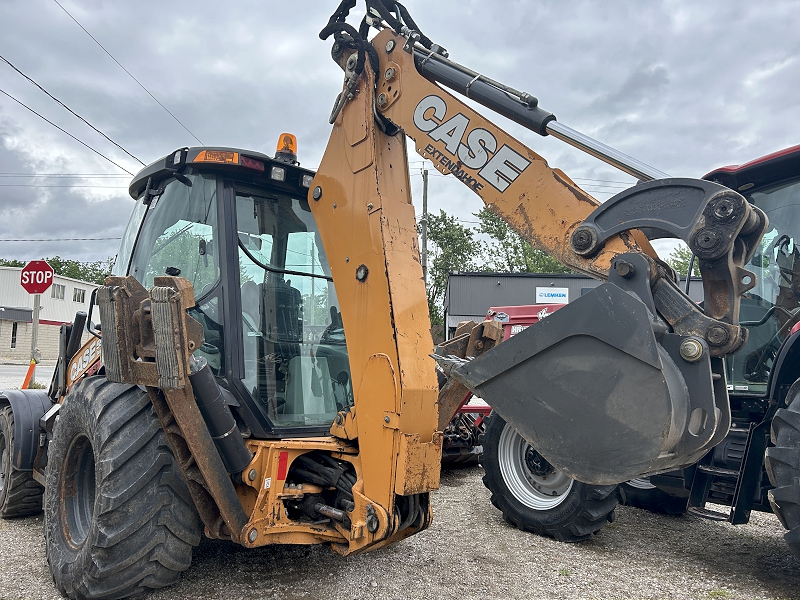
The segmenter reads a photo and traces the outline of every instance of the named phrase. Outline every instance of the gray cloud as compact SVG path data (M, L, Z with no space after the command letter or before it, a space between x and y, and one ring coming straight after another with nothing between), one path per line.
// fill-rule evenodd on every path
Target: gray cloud
M501 3L409 0L405 3L425 33L448 49L455 61L538 96L542 107L555 113L563 122L671 174L697 176L723 164L740 163L796 143L800 106L795 82L800 80L799 46L800 2L789 0L758 4L744 0L672 1L509 1ZM341 73L329 58L329 45L316 37L339 2L267 3L250 0L236 3L192 2L109 2L105 0L65 0L64 5L204 143L244 147L272 153L279 133L288 130L298 135L301 161L309 167L319 164L330 129L326 119L341 84ZM195 141L109 58L52 0L7 0L0 4L0 53L146 163ZM115 237L121 234L132 204L124 188L0 188L0 237ZM4 97L0 98L0 173L123 173ZM139 165L74 119L10 69L0 63L0 86L135 173ZM631 181L628 177L552 139L542 138L498 117L494 121L574 178ZM0 243L0 256L27 259L55 253L88 261L114 254L116 242ZM468 222L481 202L451 178L431 177L429 202L432 212L443 208ZM412 188L416 200L421 197L420 158L412 154ZM75 179L72 184L127 186L128 179ZM603 200L614 191L596 184L586 187Z

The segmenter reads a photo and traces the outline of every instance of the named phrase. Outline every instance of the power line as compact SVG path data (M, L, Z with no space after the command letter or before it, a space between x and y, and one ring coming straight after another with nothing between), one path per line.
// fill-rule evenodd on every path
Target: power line
M132 173L103 154L93 148L72 134L68 132L45 117L23 103L0 88L0 93L2 93L42 119L80 143L84 146L127 173L132 177L134 173Z
M618 184L630 187L631 186L635 185L635 182L625 182L609 180L604 180L587 178L573 177L574 180L579 181L586 181L603 183L612 184Z
M78 184L62 185L34 184L0 184L0 187L24 187L47 188L93 188L116 189L127 189L127 186L114 186L92 185L82 185Z
M597 187L607 187L617 189L626 189L634 185L634 183L628 183L585 178L571 178L574 180L584 182L579 184L582 187L591 185ZM438 172L434 173L429 173L429 177L449 177L449 174L444 174ZM418 176L422 176L422 174L413 172L409 174L414 177Z
M0 173L0 178L26 178L30 179L41 178L56 178L79 179L95 179L118 178L123 178L127 179L127 175L115 174L39 174L17 173Z
M84 27L58 0L53 1L82 29L114 62L124 71L161 107L195 139L201 146L206 146L168 109L135 77Z
M77 178L126 178L126 175L105 173L6 173L0 172L0 177L36 178L49 178L54 177Z
M24 73L4 57L0 54L0 60L2 60L27 80L60 105L95 131L128 155L135 160L139 162L142 166L146 166L145 163L131 153L104 133L90 123L84 118L78 114L61 101L55 97L30 77Z
M571 177L572 180L579 181L586 181L607 184L616 184L623 185L628 187L633 186L636 182L625 182L613 180L606 180L590 178ZM425 167L423 166L429 166L433 167L433 162L426 159L418 160L408 161L409 166L412 166L413 169L420 169ZM431 175L442 176L448 176L444 174L438 173L431 173ZM420 173L412 173L412 175L420 175ZM422 167L418 166L414 167L411 165L422 165Z
M4 239L0 238L0 243L5 242L38 242L61 241L90 241L113 240L120 240L122 237L102 237L100 238L52 238L30 239Z

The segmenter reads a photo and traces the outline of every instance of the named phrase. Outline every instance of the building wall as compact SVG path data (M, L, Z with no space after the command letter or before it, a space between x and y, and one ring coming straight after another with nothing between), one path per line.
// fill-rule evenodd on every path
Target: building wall
M448 278L448 285L444 300L445 334L449 339L458 323L467 320L482 321L489 307L529 305L536 303L536 288L550 287L567 289L570 302L604 282L579 274L499 273L451 273ZM702 284L700 278L692 278L689 293L690 297L699 303L703 298ZM685 286L682 279L681 290Z
M72 322L77 311L89 312L89 305L92 292L98 285L55 275L51 288L41 295L37 346L40 352L42 360L56 360L58 356L60 324ZM1 318L4 311L0 311L0 362L29 362L31 355L32 323ZM20 284L20 268L10 267L0 267L0 307L33 309L34 296L27 293ZM14 322L18 323L15 348L11 348L13 326ZM95 308L91 317L95 323L99 323L99 311ZM75 289L83 291L83 301L77 301ZM84 341L90 334L84 333Z

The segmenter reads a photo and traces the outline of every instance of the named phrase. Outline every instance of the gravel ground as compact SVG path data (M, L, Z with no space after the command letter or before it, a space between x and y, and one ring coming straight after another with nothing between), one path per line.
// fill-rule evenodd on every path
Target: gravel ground
M435 521L430 529L391 547L343 559L325 547L270 547L248 551L229 543L206 540L196 549L193 565L176 586L145 595L146 600L197 599L401 599L545 598L550 599L785 599L800 597L800 562L788 553L780 524L772 514L754 513L750 524L740 527L688 517L661 516L630 507L617 508L617 520L590 540L579 544L565 544L519 531L505 524L499 512L490 505L488 492L481 483L481 467L443 471L442 487L434 496ZM41 517L0 521L0 600L57 599L44 556Z

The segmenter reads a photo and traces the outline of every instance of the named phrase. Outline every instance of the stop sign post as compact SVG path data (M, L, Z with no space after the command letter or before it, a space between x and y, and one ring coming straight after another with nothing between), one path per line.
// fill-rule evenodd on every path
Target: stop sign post
M32 365L38 360L38 336L39 314L41 305L40 300L40 295L49 289L53 282L54 270L45 260L35 260L29 262L21 271L20 280L21 286L30 294L34 294L33 321L32 328L31 357ZM30 382L33 383L35 379L33 374L31 374Z

